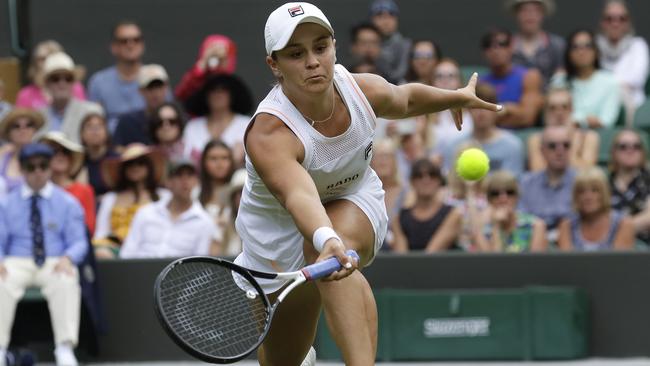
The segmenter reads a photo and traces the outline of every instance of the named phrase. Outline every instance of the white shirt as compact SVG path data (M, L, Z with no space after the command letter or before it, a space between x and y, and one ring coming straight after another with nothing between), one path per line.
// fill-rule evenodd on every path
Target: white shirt
M120 251L120 258L153 258L180 257L196 255L208 255L211 242L216 228L214 223L196 200L191 207L173 220L167 207L169 200L160 200L160 201L148 204L139 209L131 223L131 227Z
M628 50L621 55L617 60L611 61L601 57L601 65L603 69L612 71L616 79L622 84L630 88L630 96L633 103L636 107L640 106L645 99L645 93L644 89L649 71L649 58L650 58L648 46L644 39L640 37L634 37Z
M205 146L213 137L208 129L207 120L205 117L198 117L189 121L184 130L183 135L183 140L186 150L191 152L189 158L196 159L200 156ZM244 135L251 117L239 114L235 114L232 121L218 138L231 148L234 148L238 143L243 145L244 139Z

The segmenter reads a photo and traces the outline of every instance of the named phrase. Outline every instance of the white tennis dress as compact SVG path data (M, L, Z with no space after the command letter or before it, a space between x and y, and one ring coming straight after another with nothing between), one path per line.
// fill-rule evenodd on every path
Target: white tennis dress
M275 116L284 122L300 140L304 147L305 157L302 164L314 181L322 203L337 199L345 199L354 203L366 214L373 226L375 238L375 253L384 241L388 221L381 182L369 165L372 157L372 144L376 122L376 117L367 99L349 72L342 65L334 65L334 84L346 105L351 117L350 127L342 134L334 137L325 137L314 129L285 95L279 85L275 86L260 104L253 118L260 113L267 113ZM257 173L250 159L246 154L247 180L244 187L236 222L236 229L243 241L243 252L235 259L237 264L253 269L272 272L296 270L304 266L303 248L304 238L298 230L290 214L269 191ZM260 284L266 293L277 291L284 283L260 280Z

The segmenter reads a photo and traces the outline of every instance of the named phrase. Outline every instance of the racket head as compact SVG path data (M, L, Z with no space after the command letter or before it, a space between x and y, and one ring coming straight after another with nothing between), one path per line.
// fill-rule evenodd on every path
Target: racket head
M269 330L274 308L253 276L244 268L225 260L211 257L188 257L172 261L157 277L154 288L154 306L158 319L167 333L174 342L189 354L206 362L223 364L236 362L244 358L254 351L262 342Z

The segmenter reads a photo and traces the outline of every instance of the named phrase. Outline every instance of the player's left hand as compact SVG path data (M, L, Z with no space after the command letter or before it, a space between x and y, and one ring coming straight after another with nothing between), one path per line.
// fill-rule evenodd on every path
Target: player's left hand
M476 86L478 78L478 74L475 72L471 77L468 83L464 88L458 89L458 91L466 96L466 102L461 106L450 110L452 114L456 127L460 131L462 127L462 108L479 108L497 112L501 111L503 106L487 102L482 100L476 96Z
M338 271L323 279L325 281L333 281L342 279L348 276L358 268L358 261L346 254L346 248L342 242L335 238L330 238L326 243L322 251L316 261L317 262L328 259L332 257L336 257L343 267Z

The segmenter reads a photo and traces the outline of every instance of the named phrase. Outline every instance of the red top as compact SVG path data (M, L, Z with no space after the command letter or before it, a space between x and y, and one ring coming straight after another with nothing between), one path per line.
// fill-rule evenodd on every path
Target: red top
M73 195L79 202L84 210L86 227L87 225L91 238L94 232L96 219L96 208L95 197L93 189L89 184L77 183L75 182L65 187L66 191Z
M177 86L175 90L175 95L178 101L185 101L195 93L200 90L208 77L215 74L230 74L234 73L236 66L236 45L229 37L216 34L207 36L203 41L196 61L194 66L184 74L181 81ZM218 42L226 43L227 51L227 60L213 69L201 69L197 64L203 58L204 54L213 44Z

